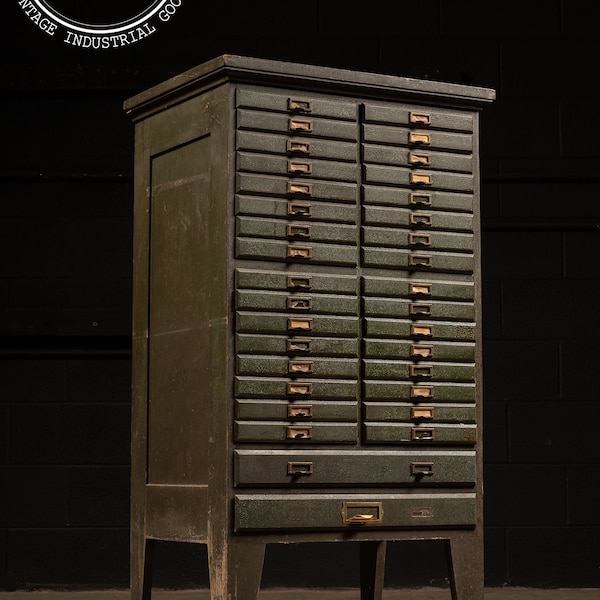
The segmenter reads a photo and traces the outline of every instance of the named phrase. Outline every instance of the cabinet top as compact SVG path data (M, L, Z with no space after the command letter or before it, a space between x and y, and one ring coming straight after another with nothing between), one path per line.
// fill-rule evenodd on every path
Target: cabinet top
M197 95L205 90L227 82L241 82L349 95L362 97L409 101L474 108L495 99L494 89L358 71L230 55L223 55L180 74L133 97L124 103L124 110L135 120L139 120L186 98Z

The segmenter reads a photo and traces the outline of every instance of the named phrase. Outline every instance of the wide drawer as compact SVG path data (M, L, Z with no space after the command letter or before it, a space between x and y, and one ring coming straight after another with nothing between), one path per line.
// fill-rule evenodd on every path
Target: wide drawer
M356 246L348 245L300 242L255 238L245 238L239 237L236 241L236 258L242 258L294 262L309 264L333 264L351 266L356 266L358 259L358 251Z
M398 228L368 226L363 228L363 234L364 244L370 246L386 246L396 248L409 248L415 250L429 250L459 252L472 252L474 244L472 234L466 233L435 231L414 231Z
M474 260L472 255L446 252L435 252L427 248L410 252L401 249L367 246L362 249L363 263L366 266L388 268L398 268L406 270L455 273L472 273L474 266Z
M289 90L249 86L239 86L236 95L236 107L251 107L293 114L311 114L319 116L324 116L347 120L357 120L357 103L352 101L337 97L334 98L326 95Z
M304 402L308 400L353 400L357 399L358 385L357 380L343 380L339 379L331 380L308 378L290 380L290 378L243 377L237 376L235 380L235 397L255 399L261 398L268 399L286 399Z
M237 399L235 403L235 419L240 420L282 421L287 420L296 422L327 421L340 421L357 422L358 406L356 401L351 402L329 401L312 401L295 402L275 400Z
M425 381L445 381L468 382L474 381L475 369L475 364L449 363L415 363L397 360L385 360L365 359L365 378L382 379L391 379Z
M475 405L457 404L425 404L382 402L364 402L364 421L377 421L381 422L396 421L428 423L475 423L476 413Z
M333 223L337 226L341 224L355 224L357 220L357 207L353 204L346 204L308 199L279 199L256 196L238 196L236 198L236 215L242 214L263 217L273 217L306 221L321 221Z
M317 272L302 272L254 270L250 269L236 269L236 286L239 290L244 288L270 290L285 290L305 292L348 294L356 295L357 289L357 279L353 276L322 274Z
M343 243L356 245L358 234L357 227L353 225L341 224L332 225L327 223L311 222L302 222L286 221L279 219L268 219L255 217L237 216L236 221L236 232L238 236L272 238L300 242L307 241Z
M394 208L367 205L363 207L364 221L365 225L374 225L404 227L422 230L438 230L468 232L473 232L473 217L469 214L460 213L438 212L422 210L415 211L410 209Z
M384 123L406 125L420 129L440 129L472 132L474 122L472 113L434 107L393 104L366 103L364 109L364 122Z
M358 185L354 183L302 179L261 175L246 173L238 173L236 177L236 192L257 194L273 196L281 196L299 199L307 199L311 198L346 202L357 203Z
M420 444L476 444L477 429L475 424L422 424L382 423L366 422L364 426L364 442L369 443Z
M455 173L443 171L423 170L414 170L409 168L390 166L384 166L369 164L364 164L364 179L366 183L376 183L406 186L452 190L468 192L472 192L474 188L474 180L472 174L462 173Z
M238 494L234 500L234 531L267 530L325 529L340 530L357 530L377 528L403 528L474 527L476 523L476 498L475 493L371 494Z
M325 315L295 316L277 313L263 313L243 312L237 311L236 316L236 330L241 333L263 333L322 336L358 337L359 327L358 317L333 316Z
M365 333L366 337L390 338L407 338L421 340L426 340L433 339L438 340L471 341L475 339L475 325L472 323L450 323L442 322L428 323L407 321L392 319L369 318L369 317L365 319L366 327Z
M473 383L423 382L391 381L381 381L366 380L364 384L364 400L369 401L385 401L392 402L396 401L427 402L473 403L475 399L475 387Z
M310 157L287 157L256 153L237 152L237 167L239 171L280 175L295 177L311 176L311 178L339 181L357 182L358 168L356 164L336 161L321 160Z
M368 358L391 358L421 360L454 361L474 361L475 347L474 343L443 342L430 340L419 341L411 340L383 339L365 339L365 345L364 356Z
M358 356L358 340L354 338L312 337L295 337L243 334L237 334L235 344L237 353L284 354L293 355L328 356Z
M234 437L237 442L278 443L298 444L311 443L356 443L358 438L358 427L356 423L345 423L313 422L309 424L285 422L257 421L234 421Z
M474 321L475 308L473 303L463 302L456 302L420 300L414 300L398 298L365 297L364 302L364 311L366 316L409 317L415 319L440 320Z
M469 194L463 194L441 191L414 191L393 187L364 185L364 204L373 204L403 207L409 207L416 210L440 210L466 212L471 213L473 209L473 196Z
M358 315L358 298L354 296L321 294L310 292L305 294L255 290L237 290L236 295L236 306L238 310L255 310L288 311L295 313L310 314L314 313L325 314Z
M356 142L348 142L315 138L310 138L270 133L247 131L238 131L236 135L237 149L299 157L309 157L321 159L340 160L350 162L356 162L358 148Z
M302 376L351 378L358 377L358 370L359 364L357 359L349 358L333 358L319 357L302 359L274 356L248 355L238 355L236 363L236 371L238 375L284 376Z
M399 146L422 148L444 149L465 152L473 152L473 138L471 134L457 133L445 131L426 129L416 129L405 127L367 123L362 126L363 138L366 142L371 142Z
M473 485L476 477L475 453L471 451L390 451L320 450L299 452L294 450L237 450L234 454L235 485L240 486L264 486L363 485L391 486L433 484L462 485Z
M441 299L466 301L474 299L474 286L472 282L449 281L431 279L397 278L389 278L366 276L362 278L363 286L363 294L371 296L409 297L417 299Z
M410 149L398 147L368 144L363 144L363 154L365 163L403 167L407 166L432 169L436 171L450 171L468 173L473 172L473 155L443 152L425 149Z

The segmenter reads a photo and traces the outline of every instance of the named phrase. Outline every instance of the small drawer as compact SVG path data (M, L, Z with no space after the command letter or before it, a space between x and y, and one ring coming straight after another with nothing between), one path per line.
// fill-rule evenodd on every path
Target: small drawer
M416 364L398 360L364 359L365 377L369 379L387 379L410 380L416 384L424 382L473 382L475 374L475 365L466 363L442 363L432 362Z
M476 443L477 431L475 424L415 424L393 423L381 423L367 422L364 426L364 439L366 443L417 444L461 444L472 445Z
M357 295L357 279L353 276L324 274L317 272L290 272L243 269L235 269L235 284L237 289L256 289L280 291L326 293Z
M362 250L364 266L399 269L410 271L421 271L447 273L461 273L472 274L474 267L474 260L473 255L465 253L463 254L447 252L425 250L408 252L404 249L399 249L388 247L365 246Z
M234 421L234 436L236 442L279 443L295 444L318 443L356 443L358 436L358 426L354 423L342 423L314 422L307 424L292 424L287 422L255 421Z
M301 201L320 199L342 202L357 203L358 195L358 186L354 183L314 180L283 177L278 177L248 173L237 173L236 178L236 192L284 197L291 198Z
M353 315L358 315L358 300L356 296L316 294L309 291L299 294L258 290L236 290L236 309L241 310L253 310L286 311L294 313Z
M403 297L408 297L417 299L426 298L449 300L472 301L474 296L474 288L473 283L448 281L427 279L389 278L366 276L362 278L363 286L363 293L368 296L390 296L394 298Z
M367 380L365 384L365 401L372 401L401 402L471 403L475 402L475 387L473 383L429 382L425 383L402 381L383 381Z
M342 422L356 422L358 411L357 402L343 402L321 401L311 399L307 402L301 401L237 399L235 405L235 418L239 420L282 421L286 420L297 422L323 421Z
M364 402L364 409L365 421L384 422L400 422L431 423L435 424L442 423L474 423L476 415L475 405L457 404L418 404L391 402Z
M430 211L434 210L451 211L466 213L473 213L473 196L469 194L455 193L446 191L428 190L414 190L391 187L364 185L364 200L365 204L383 205L409 208L416 211Z
M444 251L472 253L474 244L473 235L469 233L447 232L438 231L432 232L413 232L399 228L363 226L364 244L368 246L377 246L399 248L422 249L431 249L437 251Z
M388 125L381 125L367 122L363 127L363 137L366 142L391 145L450 150L471 153L473 149L473 135L436 130L428 128L418 129Z
M372 528L401 528L428 529L446 527L474 527L476 523L476 497L474 493L431 493L415 494L406 494L263 494L237 494L234 500L234 531L318 529L340 530ZM367 515L376 509L378 517L370 521L348 522L348 503L352 503L352 510Z
M357 380L344 380L294 379L293 381L288 378L237 377L235 379L235 394L237 398L264 399L284 399L295 402L302 402L318 400L357 400Z
M358 340L353 338L311 337L258 335L248 334L236 334L236 352L248 354L252 353L297 355L355 357L358 353Z
M236 311L236 330L241 333L270 333L284 335L358 337L359 323L357 316L320 315L302 316L295 316L278 313Z
M438 171L447 171L467 173L473 173L473 160L472 155L436 151L427 149L414 150L410 149L370 144L363 144L364 159L366 163L402 167L407 166L429 168Z
M473 232L473 217L469 214L453 213L434 211L427 209L417 210L384 207L365 205L363 209L364 221L366 225L390 226L403 228L452 231L463 232Z
M473 174L430 170L414 170L398 166L382 166L368 163L364 167L366 183L377 183L389 185L408 186L415 188L441 189L465 192L472 192L474 188Z
M462 302L428 301L413 301L406 299L394 298L365 297L364 302L365 316L410 317L414 319L441 320L474 321L475 308L473 303Z
M304 377L309 376L317 378L358 378L358 360L351 358L334 358L318 357L307 359L301 359L275 356L247 355L237 355L236 370L238 375L275 376Z
M432 342L429 340L425 342L410 340L382 339L366 339L364 357L369 358L388 358L422 360L453 361L461 362L474 360L475 350L474 343L443 342L439 341Z
M475 341L475 323L431 322L431 323L392 319L366 317L366 337L371 338L402 338L418 340L430 340Z
M413 487L421 484L474 485L476 472L474 451L388 451L348 450L326 451L312 450L298 451L290 450L238 450L234 452L235 486L271 486L275 487L331 485L408 486Z

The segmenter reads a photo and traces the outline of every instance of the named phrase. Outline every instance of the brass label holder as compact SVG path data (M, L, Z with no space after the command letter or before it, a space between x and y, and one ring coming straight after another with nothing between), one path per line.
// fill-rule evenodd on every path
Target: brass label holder
M341 515L343 524L348 525L373 525L382 523L384 511L383 510L382 502L362 502L344 501L342 505Z

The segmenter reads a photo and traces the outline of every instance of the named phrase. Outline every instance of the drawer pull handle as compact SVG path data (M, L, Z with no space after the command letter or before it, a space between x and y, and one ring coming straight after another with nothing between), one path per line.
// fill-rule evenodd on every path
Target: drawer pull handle
M311 237L311 225L287 225L287 238L298 238L307 239Z
M433 398L433 386L412 386L410 394L411 398Z
M430 174L414 173L410 173L410 183L414 185L432 185L432 177Z
M312 393L312 383L287 383L287 395L292 396L310 396Z
M312 174L312 163L308 162L295 161L289 160L288 163L288 172L294 174Z
M432 215L423 213L412 213L410 216L410 224L417 227L432 227Z
M300 361L290 360L288 363L288 372L291 374L311 374L313 370L313 361Z
M287 254L288 258L304 259L307 260L312 258L312 248L306 247L288 246Z
M343 524L353 525L378 524L382 522L384 512L381 502L349 502L343 502L341 514Z
M410 233L408 237L408 241L410 246L414 246L427 247L431 246L431 235L427 234L414 234Z
M428 283L412 283L410 289L410 294L417 296L431 296L432 291L432 284Z
M430 428L414 427L411 431L411 439L415 441L429 441L433 440L435 436L435 432L434 428Z
M287 153L294 154L298 154L309 155L311 151L311 144L308 142L299 141L291 140L287 140L286 145L286 149Z
M312 120L289 119L289 130L291 131L312 132L313 128Z
M433 367L430 365L410 365L410 376L414 378L429 378L433 377Z
M430 156L427 154L421 154L410 152L409 155L409 162L411 165L422 166L430 166Z
M292 98L288 98L288 110L295 112L310 113L312 110L312 101L303 99Z
M409 198L409 204L413 205L426 206L431 206L432 202L431 196L430 194L426 194L410 193Z
M432 265L432 257L428 255L410 254L408 260L409 266L414 267L430 268Z
M295 405L288 405L288 418L312 418L313 414L313 406L309 404L303 405L293 404Z
M431 358L433 355L433 345L413 344L411 347L411 357L419 359L424 358Z
M312 285L310 276L305 277L295 276L287 276L287 289L311 289Z
M411 419L415 420L422 419L426 419L430 420L434 418L434 407L411 407Z
M287 329L290 331L311 331L313 327L313 322L311 318L307 318L303 319L299 318L290 318L287 322Z
M431 125L431 115L426 113L409 112L409 123L414 124Z
M411 475L417 477L426 476L430 476L434 475L434 462L413 462L410 467Z
M432 312L432 304L416 303L411 303L409 308L409 312L411 316L431 316Z
M301 428L293 426L289 426L287 429L287 439L292 439L296 440L305 439L311 439L311 427L303 427Z
M287 352L294 353L302 352L303 353L310 353L312 349L312 339L303 339L296 338L292 339L287 339Z
M411 326L411 336L416 337L432 337L433 334L432 330L432 326L428 325L415 325L417 324Z
M303 184L291 182L288 182L287 187L287 191L289 195L301 195L310 196L312 193L312 184Z
M426 145L430 145L431 141L430 140L430 135L426 133L410 132L409 135L409 143L412 144Z
M297 203L289 202L288 207L287 214L295 216L308 217L312 216L312 208L311 204L303 203Z
M290 310L308 310L312 309L312 298L306 297L302 297L292 296L287 298L287 308Z
M313 474L313 462L287 462L287 474L291 476L308 476Z

